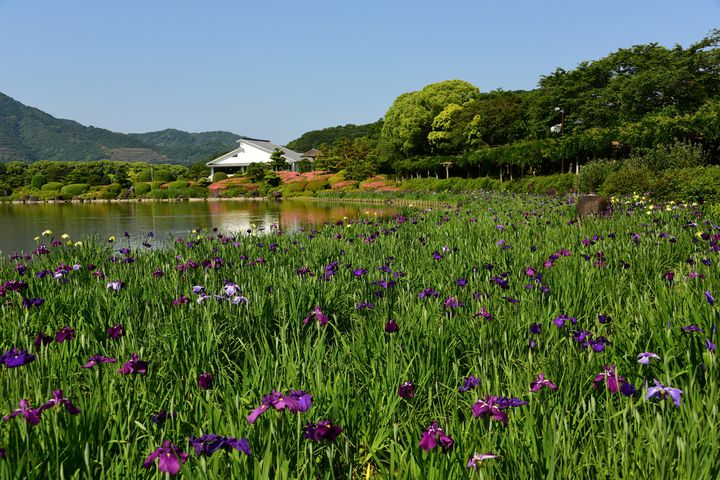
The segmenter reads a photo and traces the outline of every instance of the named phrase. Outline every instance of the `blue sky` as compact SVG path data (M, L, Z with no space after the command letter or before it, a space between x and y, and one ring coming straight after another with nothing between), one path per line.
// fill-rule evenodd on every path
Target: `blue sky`
M374 1L269 1L265 2L157 0L0 0L0 92L56 116L122 132L141 132L173 128L191 131L226 130L283 144L309 130L349 123L367 123L381 118L397 96L433 82L457 78L469 81L483 90L534 89L539 78L559 68L572 69L581 61L600 58L619 48L646 43L689 46L720 25L720 0L607 0L599 3L576 0Z

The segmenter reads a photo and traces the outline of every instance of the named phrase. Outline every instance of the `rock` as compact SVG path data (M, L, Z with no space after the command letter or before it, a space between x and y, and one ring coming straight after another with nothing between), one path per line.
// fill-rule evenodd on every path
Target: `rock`
M577 206L577 216L582 217L588 215L595 215L606 216L612 214L612 207L610 199L608 197L591 194L582 194L578 197Z

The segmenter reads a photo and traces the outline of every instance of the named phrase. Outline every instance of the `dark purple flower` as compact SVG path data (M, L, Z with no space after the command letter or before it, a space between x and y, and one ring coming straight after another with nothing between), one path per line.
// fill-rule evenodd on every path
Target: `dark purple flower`
M481 307L480 311L475 313L473 317L482 317L489 321L493 319L492 315L484 308L486 307Z
M448 296L444 302L444 306L446 310L450 310L458 308L463 306L462 302L457 299L457 298L453 296Z
M169 413L161 409L158 413L152 415L151 420L154 424L160 425L164 424L168 419L173 419L177 418L177 412Z
M663 276L668 283L671 284L673 283L674 277L675 275L673 271L666 271Z
M30 307L36 306L34 307L40 306L44 303L44 299L40 298L23 298L22 301L22 306L27 309L32 308Z
M116 359L99 355L95 355L90 357L85 365L82 366L82 368L91 368L96 365L102 363L116 363Z
M336 425L332 425L329 420L324 420L313 424L314 423L307 424L304 428L304 434L306 438L312 441L319 442L323 440L334 441L342 432L342 428Z
M537 323L533 323L530 327L530 333L533 334L540 334L541 332L541 324Z
M222 449L226 451L233 449L244 453L248 456L252 454L248 440L244 438L239 439L231 437L225 437L214 434L206 434L198 438L191 436L188 442L194 447L197 457L204 456L209 457L218 450Z
M154 278L160 278L164 276L164 271L160 268L159 268L152 272L154 273L152 274Z
M131 359L122 366L118 371L121 375L136 374L147 374L148 362L139 360L139 356L135 353L131 353Z
M655 398L662 399L668 396L672 399L676 407L679 407L681 404L681 396L684 392L682 390L660 384L658 380L654 379L655 387L649 387L647 397L649 399Z
M362 268L358 268L358 269L353 270L353 275L356 277L361 277L365 274L367 273L367 269Z
M40 421L41 416L43 411L42 407L36 408L32 408L28 400L22 399L19 403L19 408L15 410L8 415L4 416L2 420L6 422L19 415L22 415L26 422L32 425L37 425Z
M172 305L177 306L187 304L191 303L190 302L190 298L186 297L183 293L180 296L172 301Z
M603 314L599 314L598 317L599 322L602 324L606 324L611 322L611 317L608 315Z
M204 373L200 375L199 376L197 382L201 389L208 390L206 389L211 389L213 386L213 378L212 374L208 373Z
M604 384L609 392L615 395L619 390L619 386L625 381L624 377L617 374L614 365L604 365L601 373L599 373L593 380L594 384L593 386L596 390L599 384Z
M462 393L463 393L475 388L480 385L481 381L480 378L475 377L473 374L469 374L464 380L463 385L457 390Z
M181 448L176 445L172 444L168 440L164 440L161 446L148 456L143 465L144 469L149 469L157 457L158 463L157 465L158 471L168 473L171 477L179 473L182 464L186 462L188 457L187 453L184 453Z
M407 400L415 397L414 384L410 381L406 381L398 387L397 395L406 400Z
M467 284L467 280L464 278L458 278L455 283L460 287L465 287Z
M473 456L469 457L468 461L465 467L469 469L472 468L477 468L478 463L488 459L495 459L498 457L490 451L486 452L488 453L480 454L477 452L474 453Z
M46 345L52 342L54 339L53 337L42 332L38 332L33 341L33 344L36 349L40 349L42 345Z
M628 397L636 395L637 391L634 385L633 384L626 381L624 381L620 387L620 393L624 396Z
M57 343L63 343L66 341L75 339L75 332L70 326L65 326L56 332L55 338Z
M40 407L39 408L43 411L51 408L55 406L64 406L67 412L72 415L76 415L80 413L80 410L68 399L63 396L63 391L59 389L52 391L53 397Z
M426 288L418 294L419 299L423 299L427 297L433 297L437 298L440 294L438 292L431 288Z
M491 278L491 282L492 282L499 286L503 289L509 289L509 283L507 279L502 277L503 276L494 276Z
M305 324L308 324L312 317L315 317L318 321L319 324L323 326L327 324L329 319L327 315L323 313L319 306L315 306L313 311L303 320Z
M125 335L125 330L123 325L121 324L117 324L113 326L112 326L107 329L107 333L108 337L112 339L116 339L120 337Z
M444 431L439 427L437 422L435 420L422 434L419 444L420 448L427 452L433 449L439 445L444 453L452 449L454 442L452 438L444 433Z
M7 452L5 448L0 448L0 459L2 459L6 458L7 454Z
M374 309L374 304L372 303L367 302L357 303L356 308L358 310L370 310Z
M540 373L530 385L530 392L535 392L539 391L542 387L546 387L554 391L558 389L557 385L556 385L548 379L545 378L544 373Z
M717 351L716 350L716 345L708 338L706 338L705 341L705 347L708 351L713 352Z
M704 333L704 330L699 327L696 325L688 325L682 327L682 330L687 333Z
M509 296L505 296L501 298L505 299L507 302L511 303L516 304L520 302L520 300L514 298Z
M27 350L20 350L16 347L14 347L7 351L0 356L0 364L4 364L8 368L13 368L23 366L36 360L36 356L27 352Z
M715 301L714 297L711 295L710 291L705 291L705 296L707 301L709 305L714 305Z
M577 322L577 319L574 317L569 317L565 314L562 314L554 319L553 318L553 323L555 324L558 329L563 328L569 319L574 326Z
M388 321L387 321L385 325L385 332L388 333L395 333L399 331L399 327L397 323L393 320L392 319Z

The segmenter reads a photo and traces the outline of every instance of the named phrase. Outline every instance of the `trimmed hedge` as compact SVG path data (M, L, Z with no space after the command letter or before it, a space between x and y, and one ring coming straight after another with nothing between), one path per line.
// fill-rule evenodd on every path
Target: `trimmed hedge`
M41 187L42 192L43 191L59 191L63 186L64 185L60 182L49 182L45 184Z
M69 184L61 187L61 194L64 196L74 197L86 192L89 188L89 184Z
M134 184L135 191L135 195L138 196L144 195L148 194L151 190L151 187L149 183L141 182Z
M327 179L321 179L319 180L315 180L307 182L304 189L305 191L314 192L330 188L330 184Z
M218 172L214 174L212 178L213 183L216 182L229 178L227 174L224 172Z

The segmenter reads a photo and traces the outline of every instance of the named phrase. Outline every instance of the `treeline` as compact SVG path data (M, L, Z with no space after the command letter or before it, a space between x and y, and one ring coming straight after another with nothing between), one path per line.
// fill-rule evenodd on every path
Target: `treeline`
M717 163L720 143L720 31L716 30L700 41L686 48L679 46L668 48L657 44L641 45L619 50L599 60L581 63L571 72L560 69L540 79L537 89L530 91L494 91L482 94L476 86L462 80L451 80L429 85L419 91L400 95L386 113L384 120L373 125L373 130L363 137L338 136L337 128L313 133L313 138L324 138L325 145L312 144L323 152L323 157L314 165L334 171L351 168L350 178L362 178L377 173L394 173L404 177L445 175L447 166L451 175L467 177L486 176L504 178L570 172L594 159L622 161L631 157L639 158L652 149L681 142L700 147L709 163Z
M40 161L29 164L18 162L0 163L0 197L10 197L14 199L36 198L41 199L103 198L117 198L122 195L131 196L148 193L152 190L165 190L169 186L175 188L204 187L201 189L184 192L186 197L199 196L207 196L207 190L209 170L202 161L190 166L163 164L158 165L139 162L122 162L105 160L88 162Z

